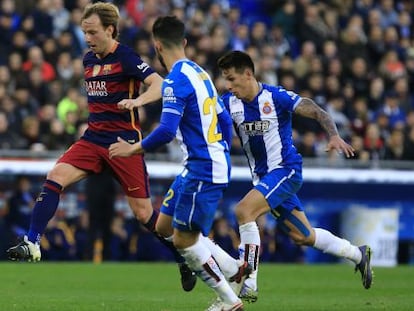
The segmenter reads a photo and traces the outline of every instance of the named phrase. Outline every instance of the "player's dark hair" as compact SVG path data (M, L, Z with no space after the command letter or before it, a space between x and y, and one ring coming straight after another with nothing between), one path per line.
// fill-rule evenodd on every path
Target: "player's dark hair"
M104 28L111 26L113 26L114 30L112 34L112 39L116 39L118 35L118 24L120 16L119 10L113 3L95 2L97 3L90 4L85 7L81 20L82 21L88 18L95 13L99 18Z
M158 40L160 40L165 47L170 48L176 46L181 45L185 37L185 27L184 23L175 16L162 16L157 18L153 25L152 29L153 37Z
M235 50L237 51L231 51L227 53L218 59L217 64L220 70L227 70L233 68L234 68L236 72L242 72L246 69L250 69L254 75L255 70L254 65L254 64L251 58L247 53L240 51Z

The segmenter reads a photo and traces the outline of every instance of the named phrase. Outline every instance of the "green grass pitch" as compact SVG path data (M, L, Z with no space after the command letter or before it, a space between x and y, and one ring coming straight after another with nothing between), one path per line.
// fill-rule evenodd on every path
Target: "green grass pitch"
M102 264L82 263L61 263L43 262L35 264L2 262L0 266L0 310L5 311L19 310L36 311L92 311L96 310L121 311L162 311L205 310L215 297L212 291L199 280L194 291L187 293L181 289L177 265L170 263L106 263ZM275 310L288 311L301 310L306 311L359 310L414 310L414 266L400 266L393 268L375 268L374 284L371 289L365 291L360 281L360 274L353 274L353 266L345 264L318 265L270 264L261 264L259 272L259 299L255 304L245 304L245 310L270 311Z

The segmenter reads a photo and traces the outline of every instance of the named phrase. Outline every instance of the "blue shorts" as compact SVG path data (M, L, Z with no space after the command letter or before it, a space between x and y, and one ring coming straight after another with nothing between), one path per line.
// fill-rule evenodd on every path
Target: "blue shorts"
M290 212L295 208L298 210L303 211L302 205L296 194L299 190L302 184L302 178L301 171L290 168L280 168L272 171L262 177L259 182L254 188L263 194L272 210L273 210L279 207L288 212Z
M165 214L173 217L173 227L181 231L201 231L204 236L207 236L210 232L218 205L223 195L223 191L227 188L227 184L215 184L178 175L173 182L164 198L161 208L161 212Z

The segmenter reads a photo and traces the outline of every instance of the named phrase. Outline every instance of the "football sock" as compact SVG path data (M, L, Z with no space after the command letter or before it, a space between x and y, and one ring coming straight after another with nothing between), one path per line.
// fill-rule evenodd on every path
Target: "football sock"
M43 185L43 187L37 198L32 214L30 227L28 233L28 240L34 243L40 243L41 235L43 234L46 227L50 219L52 218L56 211L59 203L60 197L62 190L62 186L55 182L50 180L46 180Z
M155 226L160 212L154 209L152 214L149 220L146 224L142 224L151 232L152 232L159 241L168 248L170 249L174 256L176 262L180 264L185 262L185 260L173 245L172 239L165 238L158 234L155 230Z
M150 218L147 222L148 223L142 224L151 232L155 232L155 227L159 214L159 212L157 210L153 209L153 212Z
M200 239L193 245L179 251L185 259L188 265L203 281L206 285L213 289L223 302L230 304L234 304L240 301L240 300L230 287L218 265L212 256L210 251Z
M236 259L235 259L226 252L218 245L209 238L202 235L200 235L200 240L210 251L213 257L219 266L227 280L238 272L238 264Z
M241 259L249 263L253 270L249 277L245 280L245 284L251 288L255 290L257 289L257 273L259 261L259 250L261 241L260 240L260 235L258 227L256 222L250 222L239 226L239 230L241 239L241 244L239 247L239 254Z
M348 259L352 261L357 264L361 261L362 256L360 251L358 247L353 245L349 241L340 238L334 235L330 232L326 230L319 228L314 228L315 232L315 240L314 247L326 253L339 257L343 257Z

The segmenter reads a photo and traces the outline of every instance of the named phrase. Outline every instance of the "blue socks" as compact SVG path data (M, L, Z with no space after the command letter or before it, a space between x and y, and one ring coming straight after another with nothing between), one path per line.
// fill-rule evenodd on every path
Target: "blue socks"
M37 199L32 213L31 222L28 234L28 240L34 243L40 243L41 236L42 236L49 221L54 215L57 209L60 197L62 190L62 186L55 182L50 180L46 180L43 185L43 187Z

